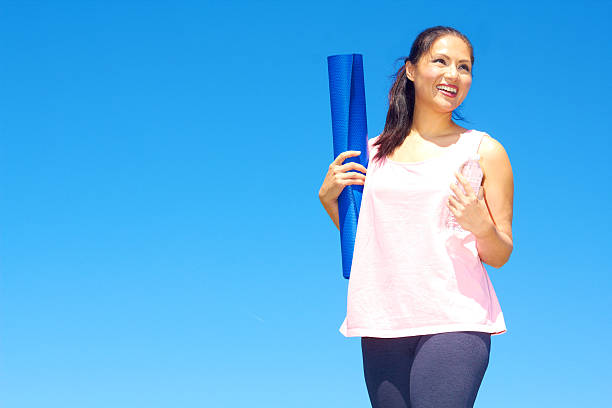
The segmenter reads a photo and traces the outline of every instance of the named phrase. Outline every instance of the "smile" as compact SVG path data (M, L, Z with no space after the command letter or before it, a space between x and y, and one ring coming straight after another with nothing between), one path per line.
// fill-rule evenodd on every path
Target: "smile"
M450 97L455 97L457 93L457 91L456 87L443 85L440 85L436 87L443 95Z

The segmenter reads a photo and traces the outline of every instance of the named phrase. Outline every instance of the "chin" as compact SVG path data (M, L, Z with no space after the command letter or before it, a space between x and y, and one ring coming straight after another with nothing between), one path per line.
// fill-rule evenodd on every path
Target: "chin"
M441 113L450 113L452 112L459 107L459 105L455 106L454 104L452 105L447 105L449 104L442 106L438 105L436 106L437 108L436 110Z

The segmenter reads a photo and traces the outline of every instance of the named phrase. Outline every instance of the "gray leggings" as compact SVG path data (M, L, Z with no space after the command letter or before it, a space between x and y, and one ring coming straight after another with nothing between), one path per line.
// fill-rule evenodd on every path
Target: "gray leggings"
M361 337L364 374L369 396L373 408L463 408L473 407L476 396L489 362L491 338L490 333L471 331L459 331L417 336L390 338Z

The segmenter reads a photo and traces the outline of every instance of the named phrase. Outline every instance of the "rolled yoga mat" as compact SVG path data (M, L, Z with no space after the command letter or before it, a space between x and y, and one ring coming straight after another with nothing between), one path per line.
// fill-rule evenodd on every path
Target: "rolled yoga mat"
M328 67L333 138L334 159L341 153L348 150L362 151L360 155L346 159L343 163L354 162L361 163L366 169L369 160L368 153L367 123L366 114L363 63L363 58L361 54L328 55ZM346 185L338 199L343 277L349 280L359 213L363 191L363 185Z

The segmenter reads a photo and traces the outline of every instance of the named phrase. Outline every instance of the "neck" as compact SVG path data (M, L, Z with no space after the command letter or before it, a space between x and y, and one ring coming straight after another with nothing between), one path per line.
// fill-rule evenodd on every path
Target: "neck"
M442 113L431 110L421 104L416 103L415 106L412 128L409 136L415 136L427 139L434 139L456 133L462 129L452 121L452 112Z

